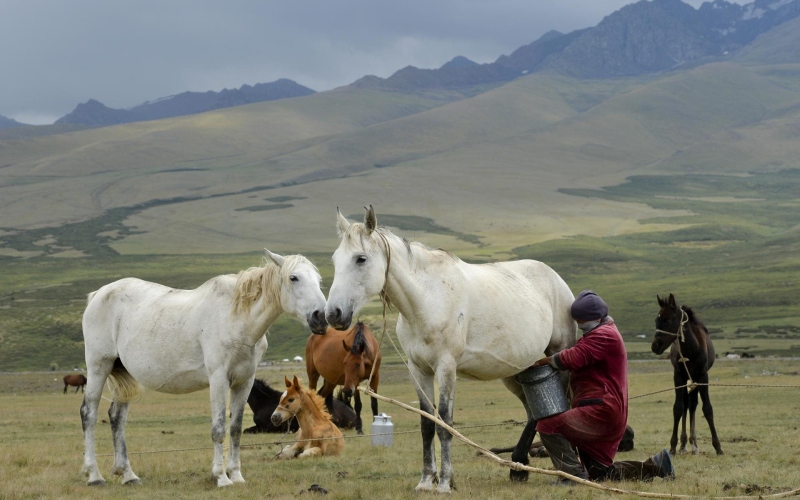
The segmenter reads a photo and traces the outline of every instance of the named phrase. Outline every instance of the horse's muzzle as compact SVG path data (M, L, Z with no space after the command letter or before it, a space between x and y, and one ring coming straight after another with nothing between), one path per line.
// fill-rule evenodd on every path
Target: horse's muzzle
M337 307L327 311L326 317L328 324L337 330L345 330L349 328L352 322L352 311L345 314L341 309Z
M271 421L275 426L279 426L283 423L283 419L281 415L277 412L276 412L271 415Z
M663 344L657 340L654 340L651 346L651 349L653 353L657 355L661 355L666 349L666 347L670 344L666 343Z
M323 335L326 333L328 324L326 320L324 310L316 310L307 317L307 321L312 333L319 335Z

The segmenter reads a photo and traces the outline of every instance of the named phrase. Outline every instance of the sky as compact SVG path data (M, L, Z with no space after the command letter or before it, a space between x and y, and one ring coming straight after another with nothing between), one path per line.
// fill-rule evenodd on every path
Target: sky
M48 124L71 111L80 103L93 98L112 108L129 108L144 102L186 91L217 91L287 78L320 92L348 84L366 75L385 77L408 65L435 69L459 54L479 63L489 62L535 40L549 30L566 32L593 26L632 0L165 0L0 0L0 114L27 124ZM696 8L703 0L683 0Z

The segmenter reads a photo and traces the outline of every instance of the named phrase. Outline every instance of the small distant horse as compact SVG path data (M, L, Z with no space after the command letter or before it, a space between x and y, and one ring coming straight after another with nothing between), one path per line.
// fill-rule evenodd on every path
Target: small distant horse
M75 393L77 393L79 389L83 394L84 388L87 382L87 378L81 374L69 374L64 376L63 380L64 384L64 389L63 393L66 394L69 386L77 387Z
M677 306L674 296L670 294L668 299L657 298L660 309L655 321L656 330L651 348L653 353L660 355L670 346L670 359L674 369L674 381L676 397L673 409L674 426L670 444L670 453L675 454L678 440L677 436L679 421L682 421L681 445L680 453L686 453L687 436L686 427L686 414L688 410L690 421L692 454L698 454L695 414L698 403L698 393L703 402L702 411L710 428L712 439L712 444L718 456L723 454L714 423L713 410L709 397L708 385L700 385L695 388L679 388L690 382L705 384L709 382L708 371L713 365L715 358L715 351L707 329L690 308L684 305Z
M293 445L288 445L279 453L278 458L301 458L313 456L329 455L336 456L340 454L344 447L344 440L341 432L333 423L321 397L314 391L310 389L304 389L300 384L298 379L295 375L292 381L285 377L286 391L281 398L280 403L271 417L274 425L280 425L294 416L299 423L300 429L297 435L297 442Z
M316 389L320 375L324 380L323 388L318 391L323 398L331 395L337 385L343 385L342 391L345 397L350 398L355 392L356 431L363 435L361 413L362 405L359 392L355 389L362 381L368 380L375 367L369 387L376 393L379 385L379 371L381 359L378 343L370 329L359 321L353 328L342 332L329 327L325 335L310 335L306 347L306 366L310 389ZM378 400L371 397L371 407L373 416L378 415Z
M364 223L352 223L338 213L338 231L341 241L332 258L335 270L326 308L326 317L330 325L340 330L348 328L361 309L372 297L380 295L398 310L396 334L408 358L421 410L438 416L450 426L453 422L457 376L477 380L502 379L506 388L519 398L525 407L530 421L532 414L521 385L513 377L544 355L551 355L576 344L576 323L570 316L570 306L574 300L571 290L561 277L544 263L532 260L471 264L446 251L432 249L418 242L410 242L379 226L374 209L370 206L366 211ZM415 490L448 493L452 488L451 433L421 416L423 474ZM441 476L436 469L434 435L439 437L441 456ZM532 435L519 460L526 460ZM434 394L435 382L439 389L438 403Z
M303 256L297 255L283 257L267 250L264 266L213 278L194 290L180 290L133 278L126 278L107 285L89 295L83 321L88 382L83 404L80 411L84 432L85 452L83 470L92 486L106 483L97 466L94 437L98 406L106 380L109 376L112 400L109 412L115 455L112 474L121 475L123 484L135 484L141 482L132 470L127 456L124 431L130 402L138 396L142 385L156 391L174 394L184 394L210 387L211 411L211 436L214 448L212 471L220 487L243 481L240 462L240 442L244 407L255 377L255 370L267 347L266 333L270 325L284 312L294 315L315 332L322 334L326 327L323 310L326 301L320 287L321 278L315 266ZM226 424L226 399L230 390L230 449L226 469L223 452Z
M296 418L276 426L272 423L271 417L279 403L282 393L271 387L264 381L256 379L248 397L247 402L254 414L253 419L256 425L242 431L249 434L260 433L277 433L296 432L299 428ZM350 429L354 427L356 420L356 413L352 408L342 401L330 395L325 400L325 405L332 417L334 424L341 429Z

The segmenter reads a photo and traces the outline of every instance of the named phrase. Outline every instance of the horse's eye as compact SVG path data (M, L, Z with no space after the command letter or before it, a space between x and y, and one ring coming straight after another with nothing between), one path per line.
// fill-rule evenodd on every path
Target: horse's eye
M367 258L365 255L359 255L356 259L356 263L358 264L362 264L366 262Z
M287 401L290 403L294 401L294 398L291 398Z
M291 282L298 282L299 280L297 276L293 275L291 275L289 279L290 279Z

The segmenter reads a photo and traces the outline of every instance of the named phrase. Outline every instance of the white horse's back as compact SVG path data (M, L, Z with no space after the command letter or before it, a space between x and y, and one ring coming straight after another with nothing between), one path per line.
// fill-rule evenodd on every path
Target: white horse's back
M568 311L574 297L565 282L546 264L532 260L525 260L486 264L470 264L453 257L425 271L436 277L436 281L424 287L425 301L430 307L426 309L424 325L418 316L410 320L411 315L399 315L397 333L404 350L419 364L428 366L433 373L438 361L445 352L454 356L459 376L482 380L489 380L511 376L527 368L544 353L556 352L575 343L575 325ZM442 337L445 331L450 338Z
M229 322L234 330L236 322L231 316L231 300L235 275L216 277L194 290L180 290L134 278L125 278L102 287L91 297L84 314L83 327L86 344L93 346L92 354L97 357L118 358L129 373L146 388L169 393L187 393L208 387L208 376L205 370L204 360L209 353L204 353L204 346L208 347L209 336L226 335L222 326Z

